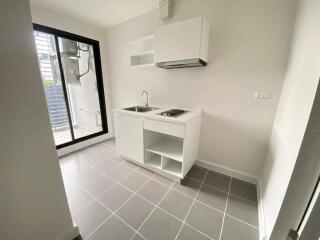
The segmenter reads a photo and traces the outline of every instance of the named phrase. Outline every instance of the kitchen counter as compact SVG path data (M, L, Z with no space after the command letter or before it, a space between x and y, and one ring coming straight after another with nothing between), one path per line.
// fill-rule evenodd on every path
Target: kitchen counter
M175 116L168 116L158 115L162 112L178 108L161 108L145 112L138 112L122 109L117 109L113 110L117 151L123 159L127 159L167 177L179 182L183 179L192 166L198 158L199 141L200 137L201 121L202 111L193 109L181 109L188 112Z
M176 107L171 107L173 108L161 108L147 112L137 112L121 109L114 109L113 112L118 113L125 114L125 115L141 117L145 118L150 119L165 121L176 123L184 124L194 117L201 115L202 111L203 110L198 109L194 109L178 108L186 111L188 111L178 116L174 117L163 116L159 115L162 112L175 108Z

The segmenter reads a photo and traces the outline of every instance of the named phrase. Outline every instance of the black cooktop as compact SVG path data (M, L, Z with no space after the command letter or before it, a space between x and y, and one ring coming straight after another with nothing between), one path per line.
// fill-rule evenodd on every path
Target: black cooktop
M186 112L185 110L179 109L170 109L170 110L159 113L159 115L171 117L176 117Z

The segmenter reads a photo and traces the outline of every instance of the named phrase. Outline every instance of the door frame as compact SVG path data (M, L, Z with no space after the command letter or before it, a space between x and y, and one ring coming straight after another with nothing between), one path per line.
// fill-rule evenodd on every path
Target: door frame
M62 83L67 110L68 117L70 130L72 139L71 141L56 146L57 149L61 149L65 147L69 146L109 133L108 128L107 116L105 98L103 80L101 61L100 48L99 41L89 38L68 32L54 28L35 23L33 23L33 30L53 35L54 36L57 53L57 58L58 60ZM69 107L69 102L66 91L66 86L64 76L64 72L61 61L58 41L58 37L59 37L92 45L93 49L95 66L96 78L97 84L97 88L99 103L101 117L102 131L95 133L79 138L74 138L73 125L72 127L71 113Z
M274 227L269 239L276 239L274 240L286 239L289 232L293 232L297 233L301 224L301 220L306 213L306 210L310 204L310 198L314 193L314 189L319 177L320 171L319 151L320 137L320 80L319 78L317 89L308 122L300 148L297 160L296 161L283 202Z
M309 201L306 209L300 222L296 231L299 237L299 238L304 234L305 228L308 228L308 224L312 224L313 223L309 221L311 221L315 218L311 216L315 210L316 212L318 208L319 210L319 204L316 203L320 201L320 174L319 176L313 192ZM319 238L320 240L320 236L318 236ZM310 218L311 220L308 219Z

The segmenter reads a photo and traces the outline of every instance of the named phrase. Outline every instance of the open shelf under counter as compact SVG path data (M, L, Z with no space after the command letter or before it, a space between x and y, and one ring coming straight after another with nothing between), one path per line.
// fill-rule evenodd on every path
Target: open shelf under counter
M180 178L182 177L182 163L172 159L166 157L162 157L162 166L161 168L163 171L176 176Z
M146 151L145 154L145 161L144 163L149 166L159 169L161 169L161 156L158 154L154 154L156 153Z
M183 139L174 138L170 137L164 137L159 140L145 149L148 151L168 158L173 159L179 162L183 162Z

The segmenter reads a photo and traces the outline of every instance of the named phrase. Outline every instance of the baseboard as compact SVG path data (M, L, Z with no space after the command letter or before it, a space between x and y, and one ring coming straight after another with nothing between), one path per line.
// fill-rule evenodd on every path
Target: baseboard
M73 152L98 143L106 140L109 139L113 138L113 135L109 133L91 139L68 146L57 150L58 156L60 157Z
M264 207L264 203L261 191L262 191L262 186L261 179L259 179L257 187L258 199L258 205L259 229L259 239L262 240L267 240L266 231L266 223Z
M258 177L244 173L244 172L239 171L223 166L219 164L214 163L204 160L198 159L195 164L197 165L216 172L236 178L240 180L248 182L253 184L258 185Z
M74 226L71 230L69 230L66 234L61 237L60 237L56 240L70 240L81 239L80 232L78 226Z

